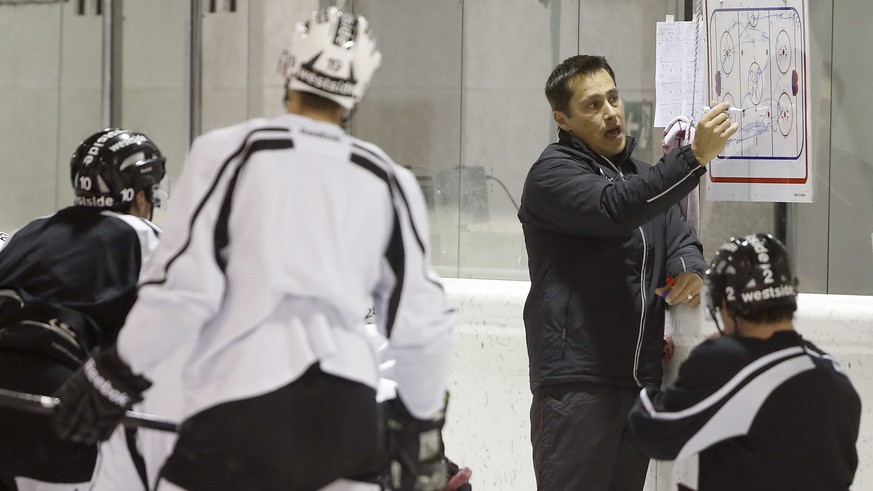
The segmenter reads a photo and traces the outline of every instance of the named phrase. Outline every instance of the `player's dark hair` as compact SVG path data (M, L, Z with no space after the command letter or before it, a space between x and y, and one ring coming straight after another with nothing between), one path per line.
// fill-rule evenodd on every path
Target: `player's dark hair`
M569 115L569 104L573 94L571 83L574 78L579 75L591 75L602 69L607 71L615 84L615 74L605 57L589 55L577 55L566 59L553 70L546 83L545 94L553 111L559 111Z
M796 310L796 306L785 306L781 307L774 307L741 316L737 315L739 317L749 322L760 324L780 323L786 321L792 321Z
M294 91L294 92L304 106L317 110L322 111L332 112L342 108L342 106L336 102L332 100L313 93L302 91ZM290 96L291 90L287 90L286 95L284 100L286 104Z

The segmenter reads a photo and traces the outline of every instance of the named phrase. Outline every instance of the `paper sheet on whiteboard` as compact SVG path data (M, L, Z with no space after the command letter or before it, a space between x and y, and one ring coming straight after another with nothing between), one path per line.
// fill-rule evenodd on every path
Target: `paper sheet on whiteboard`
M697 40L699 27L696 21L686 22L658 22L656 32L656 73L655 77L656 95L656 105L654 119L654 127L664 127L676 116L683 115L697 119L700 115L701 108L706 105L705 98L706 70L706 53L704 44Z

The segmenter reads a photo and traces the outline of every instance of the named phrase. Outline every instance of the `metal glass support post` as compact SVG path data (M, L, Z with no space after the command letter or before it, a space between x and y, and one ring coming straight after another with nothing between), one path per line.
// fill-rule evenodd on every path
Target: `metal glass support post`
M101 120L105 128L120 126L122 111L121 95L122 81L122 57L123 25L122 0L100 0L101 11L103 16L102 69Z
M202 0L190 0L191 11L186 50L188 68L185 81L189 107L188 115L189 145L200 134L202 123L202 29L203 8Z

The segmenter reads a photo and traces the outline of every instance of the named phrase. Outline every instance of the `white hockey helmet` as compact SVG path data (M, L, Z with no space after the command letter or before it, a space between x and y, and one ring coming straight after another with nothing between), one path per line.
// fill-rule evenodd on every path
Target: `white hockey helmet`
M335 7L314 11L304 23L298 23L289 46L282 54L279 67L285 78L287 90L310 92L331 100L350 110L363 98L372 77L381 62L381 54L376 47L375 37L369 28L369 24L364 17L343 13Z

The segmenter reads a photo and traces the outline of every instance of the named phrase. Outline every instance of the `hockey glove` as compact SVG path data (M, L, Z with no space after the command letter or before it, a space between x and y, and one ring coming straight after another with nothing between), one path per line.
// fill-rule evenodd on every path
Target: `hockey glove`
M53 423L56 433L62 438L86 444L93 444L108 439L115 428L122 420L127 410L142 399L142 392L150 387L151 383L145 378L132 373L129 366L120 358L114 348L97 352L64 383L55 395L60 399L53 418Z
M435 418L428 420L420 420L411 415L399 397L381 403L386 419L387 445L391 483L394 489L401 491L445 491L448 475L444 453L444 447L441 432L445 422L445 408Z

